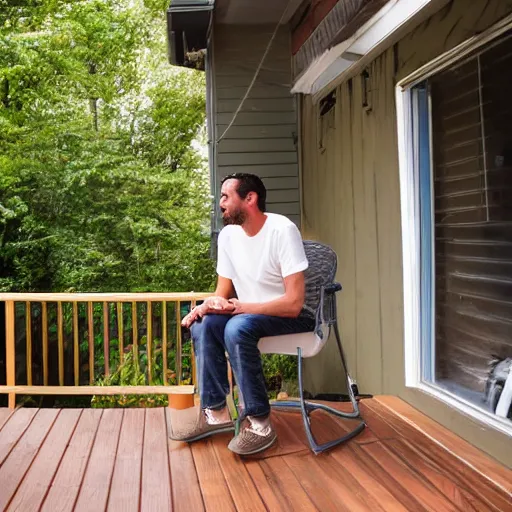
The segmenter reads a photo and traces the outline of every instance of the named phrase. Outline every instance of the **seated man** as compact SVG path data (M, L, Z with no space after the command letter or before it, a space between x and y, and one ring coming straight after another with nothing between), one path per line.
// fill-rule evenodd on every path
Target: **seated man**
M233 174L222 181L220 204L225 226L218 237L218 281L215 294L190 312L183 320L183 326L190 327L196 356L201 408L201 413L195 424L178 426L173 431L173 439L191 442L216 433L234 430L226 403L229 388L225 353L228 353L243 403L240 413L244 420L239 434L231 440L228 447L235 453L247 455L263 451L275 442L276 436L269 419L270 409L262 367L261 356L257 346L261 337L313 331L315 316L304 307L305 293L304 271L308 266L300 234L296 226L286 217L265 212L266 190L259 177L249 174Z

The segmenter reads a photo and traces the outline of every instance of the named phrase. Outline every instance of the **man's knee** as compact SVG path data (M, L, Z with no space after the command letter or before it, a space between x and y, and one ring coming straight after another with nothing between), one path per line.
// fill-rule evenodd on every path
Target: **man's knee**
M224 337L226 348L234 347L238 344L246 342L253 342L258 341L258 337L255 331L254 323L251 318L252 315L236 315L231 318L226 325L224 332Z
M190 331L192 339L197 342L199 340L204 336L207 336L213 333L219 329L223 329L226 319L219 315L206 315L201 319L199 319L193 323L190 327Z

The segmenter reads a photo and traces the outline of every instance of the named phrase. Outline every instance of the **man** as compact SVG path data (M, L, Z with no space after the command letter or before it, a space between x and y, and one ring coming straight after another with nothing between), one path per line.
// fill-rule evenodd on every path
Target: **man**
M226 356L227 351L243 403L241 415L244 419L239 434L229 442L229 449L241 455L249 455L265 450L275 442L276 436L269 419L270 407L265 385L261 359L257 344L261 337L312 331L314 327L313 315L304 308L305 294L304 271L308 266L300 234L296 226L284 216L266 213L266 190L260 178L250 174L233 174L222 181L220 206L225 226L218 237L218 281L215 294L190 312L183 320L183 326L190 327L196 356L201 406L201 414L193 424L184 424L173 430L172 438L190 442L221 432L233 431L234 427L225 401L229 390Z

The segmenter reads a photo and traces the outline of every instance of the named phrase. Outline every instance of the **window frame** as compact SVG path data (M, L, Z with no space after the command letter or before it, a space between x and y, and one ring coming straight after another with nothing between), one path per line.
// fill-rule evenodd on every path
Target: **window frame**
M433 204L432 132L430 95L427 90L427 103L429 139L428 155L429 159L430 190L426 192L419 183L425 183L424 168L420 173L420 160L425 154L421 155L417 142L420 128L420 120L415 106L418 102L418 86L435 74L461 64L481 48L492 42L498 42L498 38L512 28L512 14L484 32L471 38L422 67L398 82L395 88L397 123L402 236L404 356L405 360L405 387L417 389L499 431L512 437L512 422L498 416L436 384L434 368L435 354L435 270ZM426 374L431 378L427 381L422 377ZM422 251L422 246L428 246L427 251Z

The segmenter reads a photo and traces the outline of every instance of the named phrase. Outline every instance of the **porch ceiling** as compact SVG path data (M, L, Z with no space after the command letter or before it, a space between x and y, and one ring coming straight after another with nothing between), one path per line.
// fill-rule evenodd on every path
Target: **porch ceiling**
M248 24L269 24L276 23L280 20L284 10L287 9L283 22L284 24L288 23L291 17L295 12L304 0L216 0L215 5L215 17L216 23L237 25Z

